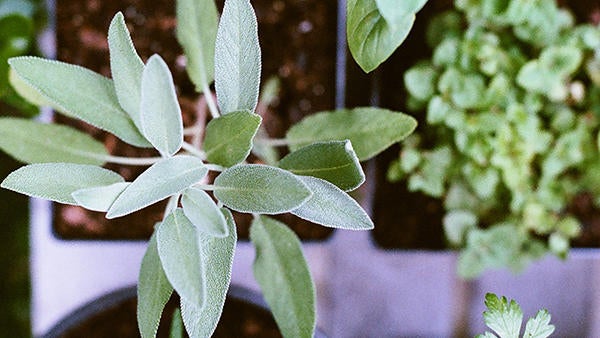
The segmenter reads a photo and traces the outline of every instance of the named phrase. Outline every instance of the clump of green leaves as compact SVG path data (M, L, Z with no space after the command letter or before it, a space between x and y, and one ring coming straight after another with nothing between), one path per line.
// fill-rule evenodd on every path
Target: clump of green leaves
M564 211L576 194L586 191L600 197L598 170L600 159L597 145L600 83L600 28L587 24L576 25L572 16L553 1L493 0L478 1L456 0L454 10L443 13L431 21L426 38L433 51L432 57L417 64L406 72L404 78L409 97L408 104L413 111L425 111L426 127L404 143L399 159L391 164L388 174L391 180L406 179L410 190L423 192L443 199L446 211L443 222L449 244L463 249L459 259L459 273L466 277L475 277L487 268L510 267L517 270L549 251L561 257L567 256L570 240L579 234L579 222Z
M147 158L118 157L107 153L105 146L86 134L69 127L13 118L0 119L0 148L20 160L29 164L11 173L2 183L2 187L28 195L106 213L108 219L130 214L162 200L168 199L163 221L157 223L141 265L138 289L138 320L141 337L154 337L165 304L175 290L181 298L181 318L190 337L210 337L218 323L229 285L237 235L231 210L254 214L249 236L256 249L254 273L279 327L285 337L312 337L316 320L314 285L297 236L284 224L268 216L288 212L315 223L334 228L357 230L372 229L373 223L359 204L347 194L364 183L365 176L359 162L371 158L392 144L403 139L416 128L416 121L407 115L376 108L343 109L314 114L294 125L283 140L270 140L261 126L262 118L256 112L259 95L261 60L256 18L249 0L226 0L220 20L213 0L179 0L177 4L177 37L186 54L188 73L198 92L203 94L212 118L205 128L203 142L191 144L187 140L201 132L198 125L185 129L170 69L160 56L154 55L143 62L133 45L122 14L118 13L111 22L108 34L112 80L82 67L34 57L11 58L12 84L19 93L35 104L52 106L56 111L109 132L128 144L143 148L154 148L159 156ZM132 182L101 166L107 163L150 166ZM286 145L291 152L280 160L274 158L273 145ZM251 152L268 164L246 162ZM211 170L216 178L211 183L206 176ZM214 79L216 103L210 88Z
M518 338L520 333L523 319L523 313L519 305L513 300L508 301L504 296L500 298L496 295L492 293L487 293L485 297L485 303L487 310L483 313L485 324L497 334L489 332L475 336L478 338ZM545 338L550 336L555 330L555 326L550 324L551 316L547 310L543 309L538 311L535 317L529 318L526 324L522 337L527 338Z

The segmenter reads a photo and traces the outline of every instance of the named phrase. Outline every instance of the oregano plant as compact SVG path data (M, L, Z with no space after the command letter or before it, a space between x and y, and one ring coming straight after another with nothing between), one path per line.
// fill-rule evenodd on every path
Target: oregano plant
M348 193L361 185L366 178L359 162L371 158L389 146L407 137L416 127L416 120L404 114L376 108L343 109L317 113L304 119L290 129L284 139L270 139L261 125L262 119L256 112L259 95L261 60L256 18L249 0L226 0L220 19L213 0L179 0L177 4L177 38L185 51L188 73L198 92L203 94L212 118L203 131L201 142L192 144L186 140L200 133L197 128L184 128L176 91L168 66L159 55L152 55L144 62L135 49L121 12L116 14L109 27L108 40L112 78L107 78L82 67L35 57L10 58L12 86L23 96L35 104L50 106L60 113L80 120L113 134L131 146L156 149L156 157L120 157L109 154L102 143L71 127L12 118L0 118L0 148L16 158L29 164L11 173L2 183L2 187L32 196L103 212L110 219L128 215L162 200L168 200L162 221L156 224L140 268L138 290L138 322L141 337L155 337L165 303L174 291L180 296L182 321L189 337L210 337L218 323L229 286L237 236L232 210L254 215L249 236L256 249L254 273L282 334L287 337L312 337L316 324L315 289L298 237L285 225L269 216L288 212L323 226L353 230L369 230L374 224L363 209ZM106 163L148 167L129 183L118 174L102 167ZM287 146L290 152L280 160L274 159L272 147ZM248 163L250 152L260 159L255 163ZM216 100L212 92L213 80Z

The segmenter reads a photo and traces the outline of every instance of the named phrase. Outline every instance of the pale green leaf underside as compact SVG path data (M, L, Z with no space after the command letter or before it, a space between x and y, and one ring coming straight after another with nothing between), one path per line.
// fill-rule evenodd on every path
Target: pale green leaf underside
M385 19L388 24L393 25L402 22L403 18L407 15L414 14L420 10L427 2L427 0L404 0L400 1L396 0L376 0L377 7L380 13Z
M285 156L279 163L279 167L298 175L311 176L323 179L332 183L344 191L349 191L353 190L362 184L365 179L364 173L350 141L331 141L312 144L299 149Z
M485 297L485 304L488 310L484 312L484 320L486 325L502 337L518 337L523 317L522 311L519 305L513 300L508 300L504 297L499 298L494 294L488 293Z
M355 200L342 190L327 181L317 178L309 176L301 176L302 181L309 187L313 194L311 198L300 207L291 211L291 213L302 218L324 226L349 230L368 230L373 229L374 225L370 218L362 208Z
M83 164L61 163L39 163L25 166L18 169L7 176L2 183L1 187L21 193L32 197L36 197L50 200L61 203L75 205L77 204L71 195L75 191L85 188L109 185L115 183L123 182L123 178L115 172L96 166Z
M210 121L206 127L204 143L204 149L209 162L223 166L228 167L232 166L241 162L248 156L252 148L253 143L253 139L257 132L261 121L261 116L247 111L240 111L224 115Z
M126 182L120 182L105 186L80 189L72 193L72 197L77 203L79 205L87 209L100 212L106 212L118 197L131 183Z
M146 65L142 75L141 90L140 113L142 131L145 136L158 151L164 156L171 156L178 152L183 143L183 126L181 110L177 98L172 76L168 67L161 57L155 54L151 56Z
M525 331L523 337L530 338L545 338L550 336L555 330L555 326L550 324L551 317L548 311L544 309L538 311L535 317L529 319L526 324Z
M31 120L16 118L0 118L0 148L18 160L27 163L36 163L59 162L100 165L104 165L104 159L108 154L103 144L97 141L88 135L70 127L53 124L45 124Z
M243 110L254 112L258 101L261 65L261 54L258 37L256 16L249 0L227 0L225 4L217 32L215 50L215 89L220 110L223 114Z
M287 171L278 168L256 164L244 164L231 167L224 171L216 178L214 183L215 189L214 194L216 198L228 207L239 212L272 214L285 213L297 208L308 200L312 194L306 185L299 178Z
M202 309L197 309L192 305L183 300L181 302L182 315L187 332L193 338L197 338L210 337L214 331L221 315L230 281L236 242L237 238L235 225L232 214L226 209L221 209L227 222L229 235L223 239L199 232L198 237L199 242L205 269L206 289L206 300L205 305Z
M144 64L135 49L128 30L122 13L118 12L114 17L111 22L108 33L108 41L110 56L110 61L111 73L114 83L116 94L121 107L127 112L134 122L138 129L141 129L140 110L141 81Z
M182 196L181 202L183 210L186 216L196 228L199 231L201 231L216 237L228 237L228 227L224 216L220 209L206 192L200 189L191 187L187 189Z
M312 338L316 322L315 291L313 281L301 248L301 243L295 234L284 224L265 216L259 216L253 221L250 231L250 238L256 249L256 255L253 267L254 275L261 288L263 294L284 337Z
M405 114L379 108L367 107L346 109L318 113L305 118L288 130L286 137L292 152L311 143L335 140L350 140L359 160L363 161L373 157L391 145L402 140L414 131L417 124L415 119Z
M44 102L50 103L53 108L68 116L77 118L99 128L110 132L124 141L135 146L146 147L151 146L142 135L126 112L120 106L112 80L102 76L85 68L57 61L44 59L36 57L17 57L9 60L9 64L23 83L38 92Z
M139 275L137 291L138 298L137 309L137 321L139 326L139 330L142 338L155 338L163 310L172 293L173 289L165 274L161 264L156 241L156 233L154 233L150 240L141 264Z
M188 74L198 92L203 92L205 88L213 81L214 75L214 64L215 44L218 22L218 12L214 0L180 0L176 2L177 25L176 30L177 38L185 53L187 61L186 68Z
M136 211L184 190L202 179L207 174L208 170L200 159L192 156L184 155L178 155L173 157L164 159L156 163L150 167L134 180L121 194L113 204L106 215L107 218L116 218Z
M18 75L14 69L10 68L9 71L9 80L10 84L16 92L26 100L34 105L39 106L47 106L51 107L52 103L47 99L37 90L33 87L27 83Z

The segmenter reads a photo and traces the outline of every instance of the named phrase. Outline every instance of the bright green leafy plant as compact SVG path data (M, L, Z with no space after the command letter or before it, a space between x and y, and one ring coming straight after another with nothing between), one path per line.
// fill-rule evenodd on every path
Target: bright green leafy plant
M181 318L190 337L209 337L217 325L228 290L237 235L231 210L254 214L249 236L256 249L255 275L284 337L312 337L316 320L314 286L297 237L287 226L268 215L288 213L334 229L371 230L373 223L358 203L346 193L363 184L365 177L359 162L368 159L410 134L416 126L415 119L403 114L375 108L344 109L318 113L293 126L282 140L269 139L261 126L261 117L255 112L258 101L261 63L256 17L248 0L226 0L221 19L212 0L180 0L177 4L178 27L177 36L186 53L188 73L198 92L203 92L212 118L205 128L203 142L199 145L188 143L186 137L195 135L197 128L184 128L171 73L160 56L154 54L145 62L138 56L120 13L111 22L108 35L112 80L82 67L34 57L10 58L13 86L25 97L37 104L50 106L60 113L79 119L113 134L125 142L138 147L155 149L159 156L147 158L114 157L95 139L69 127L11 118L0 119L0 149L29 164L10 174L1 186L24 194L106 213L106 218L116 218L135 212L159 201L168 199L163 221L156 225L141 265L138 289L138 322L142 337L155 337L164 305L175 290L181 298ZM105 163L150 166L132 182L126 182L119 174L101 167ZM275 145L287 145L291 152L279 161L274 161L270 148ZM245 162L251 152L271 154L266 164ZM214 80L216 103L209 87ZM209 171L217 177L209 182Z
M491 0L480 1L456 0L454 10L441 14L430 23L427 38L433 52L431 59L420 62L405 73L404 80L409 93L409 106L415 111L425 111L427 126L404 144L398 160L393 163L388 173L391 180L407 179L409 189L442 198L447 212L443 221L449 244L463 249L459 259L459 272L465 277L475 277L487 268L510 267L517 270L549 251L561 257L567 256L570 240L579 234L579 222L565 211L567 206L577 194L586 191L598 197L600 184L597 172L600 161L597 140L598 135L600 48L600 28L587 24L575 25L573 17L553 1Z

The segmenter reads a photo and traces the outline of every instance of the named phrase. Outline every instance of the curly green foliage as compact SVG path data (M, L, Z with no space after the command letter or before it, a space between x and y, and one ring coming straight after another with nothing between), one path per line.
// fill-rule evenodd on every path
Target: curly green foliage
M600 178L593 174L599 162L598 139L600 106L597 98L600 88L600 28L587 24L575 25L572 15L552 1L499 0L455 0L455 10L440 14L430 24L426 39L433 50L431 58L420 62L406 72L404 78L409 95L408 105L412 110L424 112L427 125L403 144L399 159L392 163L387 176L393 180L406 179L410 189L443 198L447 214L443 223L450 244L463 249L459 266L460 275L473 278L487 268L508 267L518 270L531 260L549 251L561 257L567 256L570 240L579 234L579 223L564 210L576 194L586 191L600 197Z

